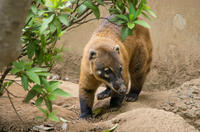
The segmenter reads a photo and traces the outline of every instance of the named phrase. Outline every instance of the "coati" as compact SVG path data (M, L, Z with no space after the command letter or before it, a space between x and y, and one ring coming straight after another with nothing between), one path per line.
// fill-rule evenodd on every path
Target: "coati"
M146 77L150 70L150 66L152 61L152 44L150 36L149 30L139 25L136 25L132 36L128 36L126 40L122 42L120 35L121 27L117 25L111 23L107 20L104 20L93 34L91 38L87 44L84 49L83 56L81 62L79 86L79 93L80 105L81 113L80 118L87 118L92 116L92 109L96 90L102 83L106 85L107 89L97 95L97 99L102 99L111 96L110 103L110 108L119 108L121 105L123 100L130 101L135 101L140 93L144 82Z

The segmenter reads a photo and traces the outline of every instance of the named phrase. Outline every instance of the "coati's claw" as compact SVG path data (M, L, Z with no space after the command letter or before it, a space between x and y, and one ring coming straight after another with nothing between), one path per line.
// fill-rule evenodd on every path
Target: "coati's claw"
M137 101L138 97L138 95L134 93L130 94L127 94L125 98L126 101L129 102L133 102Z

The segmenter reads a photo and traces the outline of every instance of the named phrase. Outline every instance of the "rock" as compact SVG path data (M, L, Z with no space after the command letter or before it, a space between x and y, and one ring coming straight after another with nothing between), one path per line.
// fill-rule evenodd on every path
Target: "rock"
M170 102L168 103L170 106L174 106L175 104L175 102Z
M52 124L48 124L44 125L34 126L33 129L35 131L48 131L55 130L55 129Z
M65 80L63 81L69 81L69 78L67 77L63 79Z
M67 130L67 125L68 127L67 123L63 122L65 123L63 123L61 129L62 127L63 132L66 132Z
M178 105L178 109L181 111L186 111L187 110L187 106L183 104L179 106Z
M58 75L53 75L48 78L51 80L60 80L62 78Z

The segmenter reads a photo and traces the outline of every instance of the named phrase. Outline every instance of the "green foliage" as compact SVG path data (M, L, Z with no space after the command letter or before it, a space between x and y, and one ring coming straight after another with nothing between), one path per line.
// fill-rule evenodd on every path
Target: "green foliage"
M52 101L56 100L58 96L71 96L59 88L60 82L56 81L48 81L47 77L51 75L49 72L52 66L58 61L62 60L63 47L59 48L55 47L56 42L57 42L66 30L68 30L88 21L85 20L92 12L96 19L100 19L101 16L99 8L100 6L104 7L109 10L110 14L114 16L109 21L118 25L122 27L121 34L122 41L126 39L128 35L133 35L133 31L137 23L138 24L150 29L150 27L145 21L138 18L141 14L148 19L152 19L150 16L156 17L156 16L147 4L147 0L102 0L33 0L30 10L26 19L25 25L21 39L23 46L21 55L18 58L18 60L12 63L12 68L10 73L16 75L16 77L20 77L22 86L28 93L25 99L25 102L29 102L30 100L35 99L35 104L44 115L46 117L43 119L50 119L54 121L60 121L56 116L56 112L53 111L52 106ZM7 81L3 83L0 82L0 93L2 93L3 89L8 87L16 81ZM40 107L45 103L46 109ZM108 130L110 131L114 130L115 128ZM5 75L9 72L5 71ZM2 82L5 80L0 80Z
M115 124L113 127L103 132L112 132L117 128L118 124Z
M49 81L46 79L49 74L48 71L48 69L44 68L36 67L32 67L33 63L33 61L27 62L29 61L26 62L23 60L19 62L13 62L13 69L11 70L11 74L12 73L20 77L21 77L22 85L24 89L25 90L29 90L24 102L28 102L35 97L37 98L35 104L37 107L41 106L43 102L44 102L47 108L47 110L39 109L44 113L45 111L46 118L48 118L55 121L58 121L58 119L55 114L55 112L52 112L52 101L57 99L57 96L72 96L61 89L59 87L60 82L56 81ZM33 86L30 90L29 89L29 84L32 84Z
M126 0L128 1L120 0L115 0L109 10L110 12L110 14L114 14L115 15L114 18L111 19L112 22L114 22L119 25L122 25L121 38L123 40L125 40L128 35L132 35L132 33L136 25L137 24L138 24L147 28L150 28L150 25L144 21L143 20L139 20L139 18L138 18L141 14L148 19L150 19L149 15L156 17L155 13L153 12L147 4L147 0L140 0L140 2L137 0Z

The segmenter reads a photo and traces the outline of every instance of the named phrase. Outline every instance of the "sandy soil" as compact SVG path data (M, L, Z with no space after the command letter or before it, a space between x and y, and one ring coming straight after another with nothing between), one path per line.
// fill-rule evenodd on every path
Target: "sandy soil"
M184 132L191 131L189 132L198 131L192 126L199 127L197 122L199 118L195 120L186 118L182 112L173 111L172 105L170 105L173 99L174 107L182 102L174 100L174 97L181 97L184 93L182 94L173 91L175 90L164 91L143 91L140 96L137 102L130 103L124 102L122 107L118 111L110 112L108 108L109 99L107 99L100 101L95 100L94 110L101 109L101 114L95 118L89 121L83 120L79 120L79 116L80 112L78 96L78 85L64 80L60 87L64 90L72 94L73 97L64 98L60 98L53 103L53 108L58 112L58 116L70 121L67 125L67 132L83 132L88 131L101 132L110 128L114 126L116 123L119 124L116 130L118 132L124 131L129 132L136 130L139 132L151 132L160 131L165 132L169 131ZM19 85L13 84L9 89L10 92L18 96L19 97L12 97L12 101L13 101L16 108L24 123L19 120L16 115L12 108L6 93L0 98L0 131L33 131L33 127L37 125L52 124L55 129L57 129L52 131L63 131L62 128L63 122L61 121L57 123L49 121L44 122L40 121L34 119L35 116L42 115L40 111L35 107L33 99L29 104L24 103L23 100L26 93L24 91ZM195 85L200 84L200 79L186 84L194 86ZM101 87L98 92L105 88ZM180 88L175 89L179 92ZM167 112L163 110L171 111L173 112ZM197 94L198 91L192 93ZM200 108L196 104L195 109L196 107ZM192 111L188 111L189 114ZM181 115L182 117L178 116ZM191 125L187 124L190 123Z

